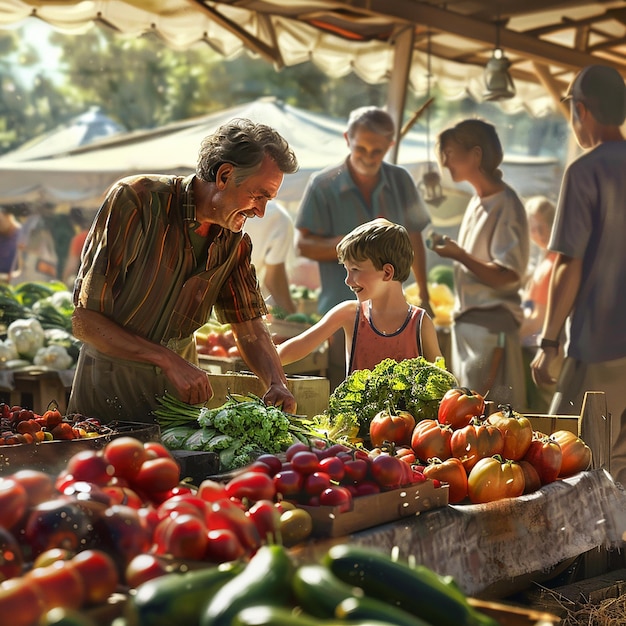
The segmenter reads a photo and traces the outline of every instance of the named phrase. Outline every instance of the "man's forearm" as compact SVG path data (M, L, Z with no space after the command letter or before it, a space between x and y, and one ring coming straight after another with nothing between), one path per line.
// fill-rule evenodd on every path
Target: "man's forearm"
M322 237L298 230L296 236L296 248L299 255L316 261L336 261L337 257L336 246L342 238L341 236L333 237Z
M550 281L548 304L542 334L545 339L558 340L566 320L573 308L580 285L582 270L582 259L577 259L559 254L554 265Z

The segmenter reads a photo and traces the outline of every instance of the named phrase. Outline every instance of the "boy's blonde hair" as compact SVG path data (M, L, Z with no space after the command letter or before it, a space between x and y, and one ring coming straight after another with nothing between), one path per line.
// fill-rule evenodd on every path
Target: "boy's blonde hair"
M378 218L359 226L343 237L336 247L339 262L352 261L371 261L376 270L380 271L387 262L394 267L394 275L393 280L403 282L409 278L414 254L410 238L407 231L403 226L391 222L383 218Z

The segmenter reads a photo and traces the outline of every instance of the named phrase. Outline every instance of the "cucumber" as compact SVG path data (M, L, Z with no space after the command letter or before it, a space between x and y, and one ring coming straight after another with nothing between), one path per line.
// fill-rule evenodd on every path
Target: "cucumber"
M157 577L138 586L134 593L129 594L129 598L126 604L125 615L128 626L187 626L195 626L199 624L203 609L217 589L233 578L245 568L242 562L231 562L183 573L172 573Z
M294 570L294 565L286 548L281 545L262 545L253 555L243 571L229 581L219 589L205 608L199 626L230 626L235 615L246 607L260 604L282 606L286 605L290 596L291 587L290 583Z
M382 620L397 626L430 626L426 622L395 607L386 602L370 597L364 597L362 590L340 580L326 567L322 565L303 565L298 568L293 576L292 585L296 601L304 611L314 616L325 619L348 619L352 621L367 619L373 619Z
M361 547L342 544L331 547L322 562L340 579L351 585L361 587L367 596L380 599L436 626L498 626L496 621L470 606L464 594L453 585L447 584L437 573L421 565L414 569L407 564L394 561L385 554Z
M311 616L293 611L287 608L263 605L255 605L244 609L237 613L231 623L234 626L346 626L350 623L350 626L391 626L390 622L384 622L371 620L355 621L346 622L337 620L319 620Z

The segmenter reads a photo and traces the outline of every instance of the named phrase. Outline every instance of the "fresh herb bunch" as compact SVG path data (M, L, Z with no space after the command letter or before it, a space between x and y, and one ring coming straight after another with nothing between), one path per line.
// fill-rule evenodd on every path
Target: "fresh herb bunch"
M386 358L372 369L357 370L348 376L330 395L328 413L317 423L324 422L328 425L336 424L335 432L341 424L342 432L358 423L358 437L366 437L369 433L369 425L373 417L388 405L397 410L405 410L412 414L418 422L423 419L436 419L439 403L445 392L459 385L456 378L445 369L445 361L440 357L434 364L422 357L398 361Z

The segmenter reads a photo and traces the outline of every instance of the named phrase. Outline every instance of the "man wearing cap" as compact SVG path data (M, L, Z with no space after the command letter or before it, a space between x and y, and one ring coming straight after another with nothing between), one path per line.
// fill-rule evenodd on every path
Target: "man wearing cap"
M533 377L537 385L558 384L549 413L579 414L585 391L604 391L612 421L610 469L614 479L626 485L626 334L623 320L626 307L626 255L624 251L624 234L626 230L626 141L620 128L626 117L624 80L615 69L600 64L583 68L576 76L565 97L571 108L570 124L579 145L585 152L567 167L562 183L549 249L558 253L549 288L549 299L540 348L531 364ZM559 339L565 326L567 331L566 358L557 383L550 369L558 355ZM601 423L590 436L601 436Z

